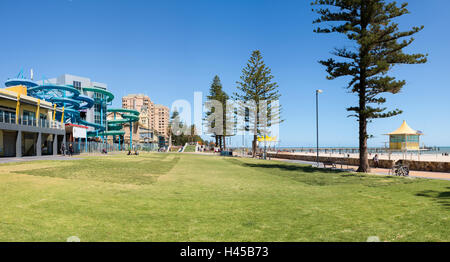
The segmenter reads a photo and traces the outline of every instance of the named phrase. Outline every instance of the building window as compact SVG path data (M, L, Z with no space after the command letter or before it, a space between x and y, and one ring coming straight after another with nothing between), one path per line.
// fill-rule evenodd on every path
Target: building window
M23 125L27 125L31 126L35 124L34 123L35 117L33 112L28 111L24 110L23 113Z
M81 91L81 82L77 81L73 81L73 87L80 91Z

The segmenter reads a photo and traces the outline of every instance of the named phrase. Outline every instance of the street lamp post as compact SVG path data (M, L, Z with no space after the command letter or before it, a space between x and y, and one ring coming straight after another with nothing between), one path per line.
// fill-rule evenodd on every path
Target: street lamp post
M318 101L319 94L323 92L323 91L319 89L317 90L316 91L316 148L317 158L316 156L317 167L319 167L319 122L318 109L319 109L318 105L319 99Z

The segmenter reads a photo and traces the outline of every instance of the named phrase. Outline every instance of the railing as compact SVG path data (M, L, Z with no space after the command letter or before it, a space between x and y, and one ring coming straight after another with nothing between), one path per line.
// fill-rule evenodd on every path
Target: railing
M131 150L128 144L108 143L89 141L88 140L87 145L83 138L80 142L79 140L72 142L67 142L66 150L68 150L70 144L71 145L75 154L82 153L100 153L104 150L107 152L114 152L134 150L151 152L152 151L157 151L158 147L154 145L149 147L144 144L134 145Z
M36 119L20 118L18 119L18 123L16 123L16 117L15 113L11 112L7 112L3 111L4 112L0 112L0 123L15 124L21 125L24 126L30 126L43 128L56 129L64 129L64 125L59 121L46 120L40 119Z

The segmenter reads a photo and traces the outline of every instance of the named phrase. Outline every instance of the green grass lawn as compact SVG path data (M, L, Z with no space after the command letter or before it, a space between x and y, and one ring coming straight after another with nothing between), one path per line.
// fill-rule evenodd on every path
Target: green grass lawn
M331 171L316 170L310 167L282 162L195 155L191 154L142 154L138 156L119 155L91 157L73 161L46 161L4 164L0 166L0 241L64 241L71 236L77 236L83 241L365 241L370 236L377 236L383 241L450 241L450 181L396 178L392 177L361 175Z

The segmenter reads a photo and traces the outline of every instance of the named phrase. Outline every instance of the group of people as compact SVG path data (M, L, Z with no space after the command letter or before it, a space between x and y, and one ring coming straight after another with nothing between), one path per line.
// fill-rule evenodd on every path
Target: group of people
M129 150L127 155L139 155L139 153L136 149L133 154L131 150Z
M72 156L74 152L74 150L72 144L69 144L69 146L68 150L66 150L65 145L65 143L62 143L61 148L61 153L64 157L65 156L67 152L67 155Z
M72 156L74 152L73 145L71 144L69 144L67 151L64 143L62 143L61 148L61 152L62 156L67 156L65 155ZM131 150L129 150L128 153L128 155L139 155L139 153L136 149L133 154ZM102 154L106 154L108 153L106 149L103 149L102 152Z

